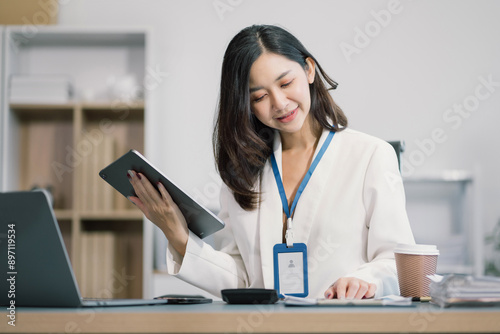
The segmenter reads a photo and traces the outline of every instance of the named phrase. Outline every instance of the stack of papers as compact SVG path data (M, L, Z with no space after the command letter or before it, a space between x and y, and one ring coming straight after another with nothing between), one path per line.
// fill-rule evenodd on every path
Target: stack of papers
M64 75L16 75L11 77L10 85L9 100L10 103L34 103L38 104L43 103L52 103L57 104L69 102L72 96L72 86L70 78Z
M390 295L377 299L344 299L304 298L289 296L285 296L285 305L290 306L412 306L412 301L410 297L403 297L394 295Z
M460 306L500 306L500 278L496 277L476 277L465 275L460 275L454 274L445 276L441 278L437 277L429 277L432 281L430 288L430 294L433 302L443 307Z

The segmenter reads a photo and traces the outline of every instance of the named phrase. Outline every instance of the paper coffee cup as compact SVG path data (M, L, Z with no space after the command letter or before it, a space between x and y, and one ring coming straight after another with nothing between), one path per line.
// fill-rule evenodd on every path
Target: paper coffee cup
M430 279L426 276L436 274L437 260L439 252L435 245L421 245L397 244L396 248L394 249L400 293L404 297L429 297L429 291Z

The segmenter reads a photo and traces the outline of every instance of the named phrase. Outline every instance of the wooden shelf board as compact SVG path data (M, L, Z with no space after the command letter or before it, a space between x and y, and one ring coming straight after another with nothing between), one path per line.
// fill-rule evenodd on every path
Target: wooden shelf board
M116 103L114 103L110 101L110 102L81 103L80 105L83 110L88 111L97 110L95 111L106 110L111 110L115 108L120 108L125 106L131 109L138 110L144 109L144 101L133 101L129 103L122 102Z
M122 210L120 211L108 211L84 212L80 213L80 219L85 220L114 220L112 221L121 220L129 221L136 220L142 220L143 216L142 212L138 210Z
M54 210L54 212L57 220L71 220L73 217L73 210L65 209L58 209Z
M127 106L131 109L145 109L144 101L140 100L138 101L133 101L129 103L121 102L116 102L111 101L107 102L74 102L76 101L65 103L43 103L45 102L37 103L10 103L9 106L12 110L41 110L48 111L56 109L57 110L71 110L78 106L86 110L107 110L119 107Z
M10 107L13 113L17 115L21 119L33 121L36 120L55 120L53 119L61 120L70 121L73 117L74 104L69 103L67 104L10 104Z
M74 102L70 102L68 103L57 104L53 103L12 103L9 105L11 109L16 111L21 110L41 110L45 111L56 110L71 110L75 107L75 103Z
M138 210L122 210L118 211L113 211L79 212L79 218L83 220L108 220L112 221L121 220L129 221L138 220L142 220L143 216L142 212ZM69 220L73 219L74 211L69 209L56 209L54 211L55 215L58 220Z
M105 104L107 105L101 104L100 105L96 104L97 105L90 105L82 106L82 110L84 118L87 122L92 121L99 121L105 118L115 121L123 122L124 121L136 121L143 122L144 118L144 104L139 105L115 104L117 105Z

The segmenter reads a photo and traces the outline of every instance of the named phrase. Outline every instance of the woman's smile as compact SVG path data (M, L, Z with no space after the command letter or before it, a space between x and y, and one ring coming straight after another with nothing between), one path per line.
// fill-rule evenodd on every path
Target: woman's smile
M296 108L290 112L280 117L276 118L279 122L283 123L287 123L293 121L297 115L298 107Z

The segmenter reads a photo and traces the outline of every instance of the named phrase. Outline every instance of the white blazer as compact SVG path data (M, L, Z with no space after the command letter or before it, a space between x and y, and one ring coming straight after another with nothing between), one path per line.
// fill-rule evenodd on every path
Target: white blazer
M294 216L294 242L304 242L308 247L309 297L321 298L328 287L341 277L356 277L377 285L376 297L391 294L399 294L393 249L397 243L415 243L405 209L405 195L394 149L386 141L349 129L336 133L318 165L297 204ZM214 249L191 232L183 259L170 245L167 250L167 269L170 274L218 296L223 288L274 288L273 245L282 242L283 214L282 204L269 159L263 170L261 188L263 199L258 209L246 212L238 205L229 189L223 185L220 196L221 206L220 218L226 223L226 227L214 235L215 243ZM274 152L281 175L281 137L276 133L274 144ZM325 129L320 139L315 155L321 147L328 133Z

